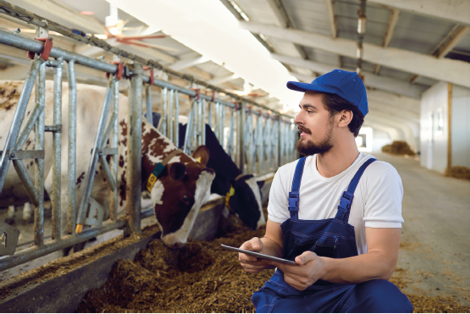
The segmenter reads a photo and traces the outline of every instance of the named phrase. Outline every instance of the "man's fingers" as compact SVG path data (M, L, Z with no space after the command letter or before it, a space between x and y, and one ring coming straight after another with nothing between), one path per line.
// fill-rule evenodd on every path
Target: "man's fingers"
M295 262L300 265L304 265L313 260L317 258L317 255L313 252L309 251L305 251L300 255L295 258Z
M259 252L261 251L263 247L262 243L260 239L256 237L255 237L250 240L243 243L240 247L240 249L248 250L250 251Z

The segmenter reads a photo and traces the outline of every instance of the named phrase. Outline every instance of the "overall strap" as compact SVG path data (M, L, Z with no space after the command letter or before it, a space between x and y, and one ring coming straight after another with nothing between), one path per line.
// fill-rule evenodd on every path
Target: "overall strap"
M354 196L355 191L359 181L365 170L372 162L376 161L376 158L371 158L364 162L351 181L348 187L347 191L343 192L335 219L339 219L348 223L351 206Z
M290 213L290 217L294 219L298 219L299 201L299 193L301 182L303 172L306 159L306 157L302 157L304 158L300 158L296 166L295 172L292 185L291 191L289 192L288 203L288 209Z

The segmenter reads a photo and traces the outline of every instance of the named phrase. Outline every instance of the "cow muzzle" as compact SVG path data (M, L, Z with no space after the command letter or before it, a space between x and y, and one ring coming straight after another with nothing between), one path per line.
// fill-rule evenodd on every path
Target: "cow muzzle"
M185 242L183 242L174 235L176 234L169 234L165 236L164 236L161 238L165 246L170 249L180 249L185 246Z

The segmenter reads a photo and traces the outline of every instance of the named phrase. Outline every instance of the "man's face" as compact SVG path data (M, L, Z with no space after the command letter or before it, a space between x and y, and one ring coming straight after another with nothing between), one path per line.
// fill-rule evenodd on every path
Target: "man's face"
M303 155L307 156L317 154L324 153L330 150L333 146L332 141L334 120L334 116L330 117L329 111L324 107L322 94L309 92L306 92L299 105L301 109L294 120L294 122L298 127L300 135L300 138L296 146L297 150Z

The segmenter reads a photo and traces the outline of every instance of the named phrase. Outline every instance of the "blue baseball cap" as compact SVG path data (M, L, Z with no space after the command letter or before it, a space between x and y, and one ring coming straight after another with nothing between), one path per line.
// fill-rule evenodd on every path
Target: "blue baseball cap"
M318 77L310 83L290 81L287 82L287 87L292 90L304 92L311 91L322 93L334 94L339 96L352 104L358 108L364 116L368 113L368 105L366 91L363 81L357 74L356 72L352 72L336 69Z

